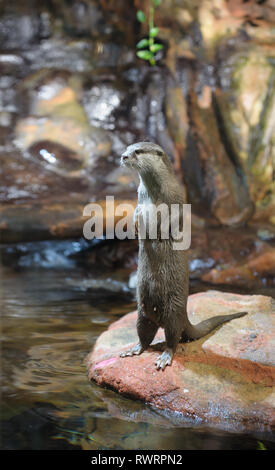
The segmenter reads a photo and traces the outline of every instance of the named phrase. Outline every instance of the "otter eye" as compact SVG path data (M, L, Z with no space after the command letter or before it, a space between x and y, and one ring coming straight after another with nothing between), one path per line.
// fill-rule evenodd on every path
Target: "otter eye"
M135 155L137 155L137 156L141 154L142 152L142 150L135 150Z
M158 156L162 156L163 154L163 152L159 150L157 150L156 153Z

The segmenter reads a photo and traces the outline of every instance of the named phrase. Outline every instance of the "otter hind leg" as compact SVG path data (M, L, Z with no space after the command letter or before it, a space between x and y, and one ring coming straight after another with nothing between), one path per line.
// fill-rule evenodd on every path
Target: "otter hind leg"
M172 363L173 357L180 339L181 333L181 329L179 323L181 322L175 322L175 323L164 328L165 332L166 343L166 347L164 351L158 357L155 363L157 370L161 369L164 370L166 366L170 366Z
M139 355L147 349L153 340L156 334L158 329L158 325L153 322L141 313L138 315L137 326L137 331L139 338L139 343L130 349L126 351L121 352L120 356L123 357L137 355Z

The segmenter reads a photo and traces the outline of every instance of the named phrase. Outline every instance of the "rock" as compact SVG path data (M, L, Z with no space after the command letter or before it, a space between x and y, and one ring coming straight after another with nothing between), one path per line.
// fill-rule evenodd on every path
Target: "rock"
M211 228L206 226L202 231L199 227L192 226L192 241L189 256L190 279L200 279L207 283L242 287L253 289L260 286L274 288L275 282L275 249L273 243L274 230L271 226L264 232L257 230L257 226L251 226L245 229L241 228Z
M275 18L274 5L272 0L264 1L259 1L255 3L254 1L249 1L245 2L241 0L229 0L226 5L230 13L233 17L238 18L247 23L250 32L254 26L254 30L261 29L261 26L270 25L275 23ZM258 36L259 33L253 33Z
M197 98L193 90L190 90L190 104L189 108L191 133L193 138L194 144L197 151L193 159L197 157L198 161L196 171L196 176L198 183L202 198L218 221L224 225L236 225L247 221L251 216L253 212L253 206L244 178L239 173L233 164L222 142L218 125L212 105L212 101L207 100L203 100L203 107L200 108Z
M112 194L120 200L136 199L135 179L119 167L119 157L125 146L137 140L151 139L161 144L171 157L179 179L185 184L189 201L199 216L216 218L216 223L231 225L244 222L251 217L251 198L256 203L257 211L254 221L266 218L274 224L274 202L272 177L274 89L272 66L275 54L270 42L249 43L247 18L257 22L255 30L268 30L271 38L272 10L266 2L254 8L263 15L264 21L255 18L252 2L231 1L187 1L181 6L177 0L168 0L155 10L155 20L159 27L159 40L164 45L163 54L156 67L136 58L136 44L139 38L147 34L147 23L141 26L136 20L136 9L145 7L137 0L126 10L123 0L112 2L94 0L73 2L61 0L40 4L22 5L12 0L1 7L0 32L3 47L0 56L0 144L3 184L0 191L1 202L5 203L4 217L0 216L0 226L12 228L14 214L20 214L17 204L29 214L31 202L36 201L34 231L47 237L47 228L39 217L58 198L59 206L57 225L67 228L61 233L69 235L69 227L61 210L70 221L66 199L72 202L73 221L78 220L78 237L82 232L81 218L74 216L88 200L103 200L106 194ZM191 139L193 108L188 99L190 87L197 96L198 135ZM211 255L198 261L196 270L218 268ZM29 226L19 215L20 238L30 239ZM247 166L243 153L248 148L252 164ZM231 30L226 31L231 13L234 17ZM209 16L213 27L206 38ZM215 42L215 55L207 54ZM256 86L249 80L250 75L257 78Z
M261 249L251 255L242 263L236 263L235 265L219 269L213 268L206 274L202 276L202 280L215 284L224 284L244 286L255 284L260 279L266 284L274 285L275 277L275 248L266 245L262 245Z
M257 233L257 229L229 228L211 228L201 225L200 221L192 216L192 238L191 247L188 254L189 262L189 275L192 285L196 286L201 281L208 284L226 286L234 286L239 290L246 289L258 293L269 293L274 289L275 281L275 260L273 242L275 232L267 228L264 233ZM128 263L129 255L131 259L137 258L137 240L126 240L120 243L120 263ZM96 259L95 254L86 257L86 262L89 267L104 258L108 258L107 253L101 256L101 251ZM111 239L109 245L105 247L112 257ZM135 276L131 280L131 287L135 289ZM136 263L130 263L131 269L136 269Z
M185 29L196 21L200 29L204 46L207 53L223 38L232 38L241 31L245 31L245 33L251 37L271 42L274 35L272 30L275 20L274 7L271 0L267 1L239 0L196 0L180 2L176 0L167 0L156 11L155 15L156 19L156 24L161 25L163 28L169 26L175 36L180 28ZM143 0L135 0L140 9L144 8Z
M1 51L0 58L0 65L1 75L13 75L13 77L17 75L20 75L20 73L25 64L23 58L19 55L11 53Z
M115 3L104 0L75 1L69 2L62 0L58 0L53 2L53 7L48 6L54 18L56 17L60 20L65 31L73 36L99 38L106 36L112 38L118 35L121 42L128 43L132 43L134 34L133 28L133 24L136 20L136 10L134 4L129 4L125 9L125 4L123 0L117 0Z
M216 171L216 181L211 177L214 197L218 194L224 208L218 208L220 221L224 222L224 215L219 212L239 212L236 218L228 215L228 220L224 223L233 224L239 220L246 220L252 217L252 211L241 208L242 202L250 197L256 204L256 209L261 217L274 224L274 215L269 215L275 208L273 168L274 152L274 74L273 70L274 56L274 8L271 2L260 2L236 0L218 0L188 1L181 5L175 0L169 0L156 9L155 16L160 32L160 38L167 42L168 48L164 61L173 76L177 76L180 87L185 88L180 76L188 73L188 69L197 70L199 75L204 75L203 68L212 68L212 80L203 82L201 91L195 83L195 91L198 96L199 107L209 116L211 97L211 89L214 93L214 106L215 116L209 117L208 130L202 131L202 136L210 135L217 154L226 154L228 162L224 177L220 171ZM194 177L188 174L194 164L194 150L189 142L185 142L184 131L180 137L181 153L190 154L190 161L181 169L189 183L188 194L194 205ZM228 190L231 195L239 192L233 187L237 185L243 194L230 207L227 203L229 197L224 193ZM177 144L181 121L177 120L177 125L172 127L173 139ZM195 81L192 75L187 85L188 89ZM219 99L219 86L222 90L222 100ZM201 164L203 150L198 151ZM137 0L138 7L143 8L142 2ZM236 173L233 179L230 165ZM230 110L224 113L225 104ZM183 36L182 29L188 34ZM218 139L216 130L220 135Z
M204 42L209 48L224 38L232 38L241 30L246 32L246 34L253 38L258 38L265 41L272 40L272 27L275 21L274 7L271 1L233 0L219 0L215 1L207 0L199 2L198 20L200 24Z
M88 125L78 126L72 117L62 119L58 117L50 118L46 117L36 118L30 117L19 121L16 126L16 142L19 150L32 152L33 145L39 145L42 150L45 142L52 142L56 145L65 147L64 142L70 151L82 157L83 162L88 161L90 166L94 166L98 157L108 155L111 150L111 142L101 129L91 129ZM53 159L51 164L54 164Z
M85 253L85 258L83 262L88 269L90 270L92 266L95 267L101 266L108 271L113 270L118 268L123 269L124 268L134 270L137 266L137 262L138 244L137 240L131 241L124 240L122 241L118 240L108 242L102 243L102 246L97 246L92 250L88 253ZM129 284L129 288L133 289L133 286Z
M86 161L89 167L94 165L98 157L109 155L111 150L111 143L107 133L102 129L90 126L85 112L79 101L79 95L81 95L81 84L76 76L59 72L52 73L48 71L42 71L26 78L21 88L29 92L30 98L29 104L31 115L18 121L15 131L17 145L22 150L28 150L35 144L50 141L60 146L65 144L74 154L77 154L75 159L82 160L83 166ZM55 160L48 161L46 162L53 165L61 163L55 155ZM45 150L51 155L51 151L46 148Z
M25 11L23 7L23 11L19 15L9 14L5 14L1 17L0 22L0 41L3 48L3 46L7 49L13 49L18 48L25 47L30 44L39 39L39 16L37 12Z
M273 172L275 149L275 78L273 65L275 58L274 49L259 46L255 47L243 46L223 59L219 72L220 87L216 91L216 97L219 116L225 139L230 146L232 158L238 161L246 177L252 199L256 204L256 209L260 211L262 206L266 208L268 218L269 205L272 205L274 211L274 199L272 203L272 195L274 191L274 181Z
M83 213L83 209L90 201L81 199L81 202L77 197L71 201L65 201L66 195L62 192L63 196L63 200L57 201L54 196L52 200L40 202L34 201L25 204L13 205L6 204L1 206L0 212L1 243L13 243L23 241L72 238L77 238L83 234L84 223L91 217L84 218ZM106 225L114 220L114 225L124 217L121 213L114 216L112 209L109 210L105 200L97 200L96 204L101 208L103 217L103 235L106 229ZM132 200L115 200L115 211L118 204L127 205L129 217L133 215L135 204ZM20 199L26 195L15 191L15 193Z
M164 337L162 329L159 331L152 347L140 356L124 358L119 357L120 351L128 348L137 341L136 324L137 312L130 313L114 323L98 339L93 350L87 358L89 378L102 386L109 387L126 396L144 401L157 408L168 410L211 423L218 423L222 426L236 428L241 422L245 429L269 429L275 422L275 358L274 353L275 313L274 301L270 297L242 295L212 291L191 295L188 300L188 314L192 322L196 323L211 316L245 310L249 312L247 316L229 322L200 340L178 346L172 365L163 371L156 371L154 363Z
M68 148L60 144L49 140L43 141L43 140L38 142L31 145L28 150L31 156L32 156L39 161L39 160L47 165L51 165L58 168L62 171L66 171L71 172L79 170L83 165L83 159L75 151Z
M113 31L110 25L106 24L104 17L98 2L93 1L85 2L79 1L69 4L63 1L59 1L54 3L57 11L62 18L63 25L72 34L78 36L94 36L107 34L113 32Z
M88 40L84 41L80 39L78 40L71 40L70 38L58 37L47 38L40 43L35 44L26 50L22 51L22 56L29 65L30 70L35 71L39 71L44 68L46 63L48 69L64 69L75 73L76 72L80 73L86 71L92 71L93 69L90 52L93 47L93 43Z
M227 4L225 1L211 2L211 0L204 0L201 4L199 9L198 16L199 21L204 41L209 47L216 43L220 38L227 36L232 36L242 24L243 20L239 18L234 18L226 8Z
M120 155L127 145L133 142L134 138L131 132L115 130L111 133L105 128L116 119L106 114L100 126L91 124L84 107L83 81L88 79L64 70L54 70L42 69L37 72L29 74L16 85L16 94L7 93L11 75L3 76L0 82L0 133L3 137L3 145L0 152L1 170L1 182L0 199L4 204L0 215L1 235L3 241L18 241L68 236L82 236L84 220L82 214L86 204L91 201L103 201L106 195L114 195L117 203L136 198L135 176L120 167ZM111 82L108 86L107 102L111 96L120 97L117 105L121 107L125 94L117 94L116 84ZM20 102L20 112L12 107L13 101ZM101 77L94 76L94 86L101 84ZM3 107L1 103L1 97L3 97Z
M187 134L189 127L187 112L187 106L181 88L170 83L170 85L167 90L165 100L165 112L168 130L174 145L174 167L177 175L182 175L181 161L185 158Z
M99 76L96 83L85 84L83 96L83 105L89 121L92 125L105 127L113 130L117 124L117 113L123 114L127 113L127 105L129 106L129 101L125 107L124 103L127 99L127 94L132 95L126 87L124 82L120 81L110 80L111 76L110 72L109 79L104 79L103 77L101 82Z

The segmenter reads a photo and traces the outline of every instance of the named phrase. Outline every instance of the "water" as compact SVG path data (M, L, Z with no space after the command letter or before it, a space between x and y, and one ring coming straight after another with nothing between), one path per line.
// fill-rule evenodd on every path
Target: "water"
M1 448L6 449L195 449L258 449L262 444L269 449L275 447L269 435L237 434L190 423L177 422L176 417L168 416L144 404L120 396L113 391L102 389L87 380L85 358L93 346L98 336L116 319L135 308L134 296L127 286L129 271L123 270L96 274L81 267L62 266L57 269L32 265L32 269L16 265L12 267L6 265L2 270L2 318L1 325L2 353Z

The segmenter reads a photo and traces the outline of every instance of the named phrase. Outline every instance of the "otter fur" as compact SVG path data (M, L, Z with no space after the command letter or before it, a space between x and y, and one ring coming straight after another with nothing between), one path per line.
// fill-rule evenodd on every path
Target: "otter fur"
M187 313L187 302L189 290L188 255L186 250L173 250L173 240L171 235L166 239L160 239L159 235L155 239L139 238L139 248L137 278L137 300L138 308L137 331L139 339L139 343L127 351L120 353L121 357L138 355L147 349L153 340L159 327L164 328L166 343L166 348L156 360L156 369L162 369L171 364L178 343L201 338L221 324L244 315L248 312L242 312L226 315L216 316L194 325L189 321ZM167 155L158 144L147 142L140 142L129 146L121 157L121 165L139 172L140 183L138 189L138 204L135 210L134 218L136 225L142 216L140 209L141 205L152 204L157 205L165 203L171 208L171 204L185 204L184 192L174 173L172 165Z

